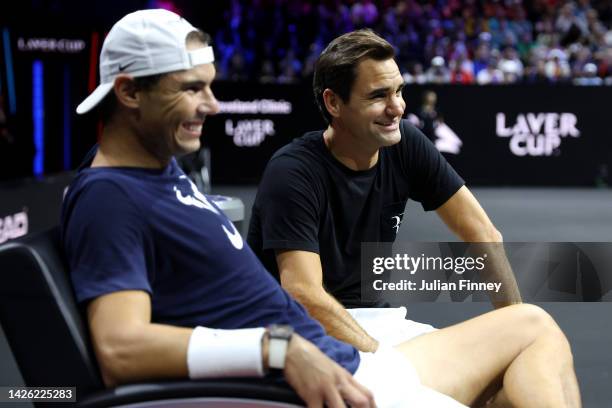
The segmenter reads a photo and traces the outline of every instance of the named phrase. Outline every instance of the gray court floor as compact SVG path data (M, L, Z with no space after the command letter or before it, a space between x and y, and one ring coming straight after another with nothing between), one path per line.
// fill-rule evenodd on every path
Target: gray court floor
M472 191L497 227L502 232L505 241L528 242L537 241L560 242L564 241L577 242L612 242L612 189L589 189L497 188L474 188ZM437 217L435 212L425 213L419 203L409 202L406 211L406 215L398 239L429 241L442 241L454 239Z

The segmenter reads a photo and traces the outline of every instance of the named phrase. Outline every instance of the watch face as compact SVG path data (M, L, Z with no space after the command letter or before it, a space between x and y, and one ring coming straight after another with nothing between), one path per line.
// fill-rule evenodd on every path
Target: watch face
M271 325L269 329L270 336L276 338L278 338L289 339L293 333L294 330L293 327L286 325Z

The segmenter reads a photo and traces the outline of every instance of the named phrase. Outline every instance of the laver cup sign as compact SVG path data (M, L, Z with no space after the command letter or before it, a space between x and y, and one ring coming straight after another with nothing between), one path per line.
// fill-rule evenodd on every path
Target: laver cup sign
M561 154L561 145L563 140L580 137L580 132L577 126L578 119L574 113L533 113L519 113L513 121L504 113L496 113L496 136L503 138L508 138L510 151L517 156L549 156Z
M523 300L528 302L551 301L612 301L612 243L463 243L454 242L450 243L363 243L361 264L362 300L397 305L420 301L502 301L505 296L504 283L498 279L497 269L503 267L507 259L513 269Z
M408 112L418 112L423 96L428 90L437 94L436 112L461 140L461 150L456 154L442 153L469 185L516 186L612 186L612 138L608 135L612 126L612 116L610 112L610 87L544 86L528 85L504 86L420 86L410 85L403 90Z
M253 118L249 119L225 119L225 135L232 137L234 145L239 147L244 146L258 146L269 136L274 136L275 132L275 124L273 119L268 119ZM225 101L219 101L220 113L228 114L273 115L288 115L292 113L292 106L291 102L284 100L258 99L246 101L241 100Z
M316 106L309 86L217 81L214 86L215 93L219 98L220 114L207 117L202 140L204 145L210 147L211 157L211 181L215 184L233 184L258 183L268 161L274 152L305 132L323 127L322 120Z

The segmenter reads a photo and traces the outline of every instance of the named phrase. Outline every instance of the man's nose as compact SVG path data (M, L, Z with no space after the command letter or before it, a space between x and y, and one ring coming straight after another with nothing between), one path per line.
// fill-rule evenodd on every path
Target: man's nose
M393 116L399 116L403 115L405 107L405 103L401 94L399 95L394 95L391 99L387 106L387 113Z
M198 112L208 115L213 115L218 113L220 109L218 101L212 91L208 91L202 101L198 106Z

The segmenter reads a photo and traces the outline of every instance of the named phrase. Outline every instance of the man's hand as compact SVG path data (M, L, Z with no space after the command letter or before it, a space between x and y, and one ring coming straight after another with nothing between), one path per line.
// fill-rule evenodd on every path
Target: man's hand
M325 406L332 408L346 407L347 402L351 407L362 408L375 407L373 394L367 389L356 381L351 374L324 354L314 345L295 333L291 339L287 351L284 373L287 381L307 405L308 408L321 408Z

